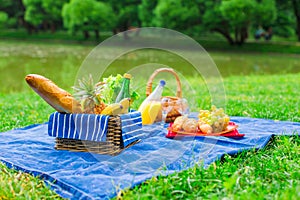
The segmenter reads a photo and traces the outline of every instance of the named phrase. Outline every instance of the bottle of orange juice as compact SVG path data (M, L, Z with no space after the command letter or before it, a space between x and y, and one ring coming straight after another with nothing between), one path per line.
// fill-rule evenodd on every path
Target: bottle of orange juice
M142 123L143 125L150 124L154 123L154 122L157 117L157 116L161 110L161 98L164 86L165 86L165 81L163 80L162 79L159 83L159 84L155 89L143 102L140 106L138 110L140 113L141 111Z

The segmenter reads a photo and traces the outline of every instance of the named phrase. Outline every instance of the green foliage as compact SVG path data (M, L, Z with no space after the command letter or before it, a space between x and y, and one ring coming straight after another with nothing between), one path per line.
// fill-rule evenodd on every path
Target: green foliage
M71 0L69 3L64 5L62 11L64 25L72 34L79 30L87 31L92 30L109 29L113 27L115 23L115 16L110 5L102 2L98 2L94 0L87 0L83 1L79 0Z
M296 23L295 24L296 21L294 13L292 12L291 11L292 6L291 1L281 0L276 0L277 13L277 17L276 20L273 25L273 29L275 34L284 37L289 37L293 35L294 35L295 31Z
M159 0L151 0L153 1L146 0L142 0L141 4L138 7L138 16L142 23L143 28L144 27L147 27L154 26L155 23L153 22L154 10L157 5L158 1Z
M261 25L267 27L271 25L273 25L274 22L277 17L277 13L276 2L273 0L259 0L261 1L257 1L255 7L255 12L252 14L254 15L253 24L258 26Z
M205 3L206 9L205 8L204 18L205 24L213 31L215 31L221 34L227 39L229 43L234 44L243 44L248 37L251 25L258 25L265 26L272 24L276 17L276 9L274 0L263 0L259 1L247 0L235 0L217 1L215 0L214 3Z
M23 1L15 0L0 0L0 10L7 13L9 17L20 17L23 13L21 6L22 2Z
M22 8L22 1L17 0L11 1L13 0L0 0L0 8L1 12L5 12L6 13L8 18L5 23L4 26L4 27L9 28L17 28L21 25L23 25L22 22L19 22L22 17L24 14L24 12Z
M287 10L278 10L278 14L275 22L273 26L274 33L277 35L288 38L289 37L293 36L295 32L295 19L294 14Z
M256 9L256 5L255 1L251 0L228 0L226 1L222 1L219 8L222 15L224 19L228 21L230 25L234 28L241 28L248 25L250 22L254 20L254 14Z
M114 27L113 28L114 32L116 33L121 31L125 31L131 28L132 27L139 27L141 26L141 22L139 18L139 10L138 6L141 2L141 0L121 0L123 1L115 0L107 0L108 3L112 6L114 14L115 14L116 18L116 22ZM123 35L127 38L129 36L125 35Z
M25 20L30 23L36 26L37 26L43 23L58 24L62 21L61 12L62 6L69 0L52 1L54 0L23 0L23 3L26 8L25 15Z
M5 23L8 19L8 17L7 13L3 12L0 11L0 26Z
M196 3L192 1L174 0L158 0L158 3L154 11L155 16L153 20L153 22L156 26L165 27L182 31L193 28L195 25L199 25L200 15L198 8Z
M65 3L69 2L69 0L61 0L57 1L49 0L42 0L42 6L45 11L49 16L50 20L55 21L53 22L58 22L62 20L61 13L62 8Z
M231 44L243 44L247 39L250 31L254 32L258 27L262 27L266 30L272 26L274 35L286 37L291 37L298 33L300 41L300 1L296 0L287 1L283 0L196 0L189 1L181 0L90 0L17 0L13 1L7 0L0 0L0 11L8 13L8 19L4 26L10 28L25 27L30 33L38 27L44 30L51 29L53 33L57 28L62 28L62 23L72 34L79 30L85 32L85 38L89 37L89 31L95 31L96 37L99 38L99 31L104 29L115 33L128 30L135 27L148 26L158 26L177 30L194 37L211 32L215 32L220 34ZM62 9L65 4L69 5L64 10ZM74 8L79 5L83 8ZM124 33L125 38L129 37Z
M160 0L151 2L143 0L139 7L139 16L143 25L157 26L169 28L178 30L193 36L204 31L212 31L220 33L227 39L230 44L243 44L248 37L250 27L259 25L268 26L276 19L276 8L274 0L263 0L259 1L253 0L214 0L210 1L202 0L189 1L175 0Z
M25 5L26 9L25 13L25 17L24 17L26 21L31 23L36 26L40 24L44 21L46 17L47 16L43 14L43 11L42 4L41 0L23 0L23 4Z
M130 5L122 8L119 13L118 18L117 24L119 28L123 31L127 30L130 26L138 26L139 23L138 18L138 7L135 5Z

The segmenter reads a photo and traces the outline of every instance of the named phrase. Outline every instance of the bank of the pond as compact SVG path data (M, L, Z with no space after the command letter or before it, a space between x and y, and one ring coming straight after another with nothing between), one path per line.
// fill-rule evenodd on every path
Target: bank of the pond
M209 35L205 34L205 35L195 38L194 39L200 44L208 51L219 51L242 52L265 52L297 54L300 54L300 42L294 41L288 41L283 38L279 38L273 41L263 41L265 40L258 41L251 39L242 45L229 45L228 42L218 35L213 34ZM100 38L96 39L92 37L88 39L84 39L81 34L71 35L64 31L58 31L54 33L48 32L43 32L28 34L25 30L22 29L18 30L0 30L0 40L20 41L24 41L32 43L41 43L64 44L78 44L88 46L94 46L100 43L109 37L113 36L111 32L103 32Z

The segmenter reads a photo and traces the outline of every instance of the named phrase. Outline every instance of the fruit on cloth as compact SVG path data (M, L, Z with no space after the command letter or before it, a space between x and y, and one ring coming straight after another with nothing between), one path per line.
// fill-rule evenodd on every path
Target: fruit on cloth
M125 114L129 112L128 111L130 104L130 98L125 98L123 99L119 102L122 106L123 108L121 112L121 114Z
M43 76L35 74L30 74L25 77L26 81L31 88L40 96L51 106L57 111L59 112L68 113L82 113L81 105L80 104L71 94L59 87L53 82L47 78Z
M230 120L229 116L225 114L223 109L221 108L215 108L217 107L213 105L211 108L211 110L200 110L198 117L199 117L198 123L199 125L200 131L201 129L201 125L206 124L210 125L212 128L214 133L220 132L226 129ZM203 127L204 130L208 130L208 127L206 126Z
M77 85L73 87L75 94L74 92L74 97L81 103L83 112L89 114L99 114L101 113L104 108L105 110L106 105L102 100L101 96L98 89L103 83L98 83L96 84L95 85L93 79L91 74L87 79L83 78L83 79L78 81L78 85Z
M140 113L141 111L142 123L143 125L150 124L152 124L154 122L158 115L161 110L161 103L159 102L154 101L150 101L142 108L144 109L139 109Z
M206 134L211 134L213 132L213 128L208 124L199 124L199 128L201 131L202 132Z
M100 105L95 105L94 110L93 108L93 113L96 114L101 114L101 112L105 109L107 105L103 102L100 102Z
M101 115L114 115L121 114L123 107L120 103L113 103L115 104L111 104L106 107L101 113Z

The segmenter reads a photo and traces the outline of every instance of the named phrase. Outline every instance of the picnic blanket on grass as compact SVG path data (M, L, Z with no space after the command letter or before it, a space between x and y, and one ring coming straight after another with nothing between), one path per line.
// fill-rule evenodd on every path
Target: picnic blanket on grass
M216 160L221 158L225 154L235 154L241 151L255 148L259 149L264 147L273 135L291 135L300 133L300 123L240 117L232 117L231 120L240 126L238 129L240 133L244 133L245 137L241 139L235 139L223 137L207 137L185 138L181 140L177 140L165 138L167 130L158 124L143 127L144 137L141 142L127 149L117 156L102 155L80 152L59 151L54 149L55 138L47 136L48 123L33 125L22 128L0 133L0 160L8 166L38 176L51 186L51 188L61 196L65 198L76 199L107 199L115 196L119 190L132 187L154 176L162 175L166 175L189 168L200 162L206 167Z

